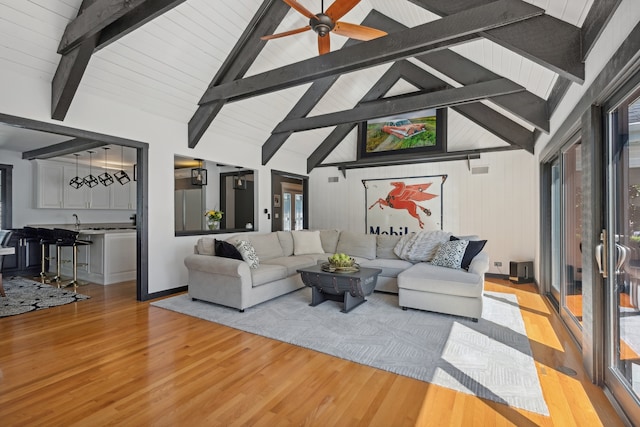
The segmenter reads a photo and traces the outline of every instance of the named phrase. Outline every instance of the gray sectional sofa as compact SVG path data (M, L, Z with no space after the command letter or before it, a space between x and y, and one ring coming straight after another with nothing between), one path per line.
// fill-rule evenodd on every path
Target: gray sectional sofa
M188 270L188 291L191 298L210 302L234 308L243 311L247 308L298 289L304 286L296 270L327 261L328 256L338 252L350 254L360 266L383 269L377 280L376 291L399 293L399 306L440 312L475 318L479 318L482 312L482 295L485 273L490 265L487 254L483 251L476 255L468 270L448 268L430 264L402 259L396 255L398 243L402 236L375 235L335 230L304 231L238 234L226 239L231 245L242 240L249 242L254 249L259 261L257 268L251 268L247 262L215 255L215 239L211 237L200 237L192 253L183 260ZM439 238L447 238L452 233L443 233Z

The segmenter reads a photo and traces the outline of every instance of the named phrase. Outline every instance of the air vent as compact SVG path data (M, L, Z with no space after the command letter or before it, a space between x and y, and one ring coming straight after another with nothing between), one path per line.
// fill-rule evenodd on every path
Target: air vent
M489 167L487 166L477 166L479 167L474 167L471 169L471 173L474 174L487 174L489 171Z
M339 177L329 177L328 180L329 183L332 183L339 182Z

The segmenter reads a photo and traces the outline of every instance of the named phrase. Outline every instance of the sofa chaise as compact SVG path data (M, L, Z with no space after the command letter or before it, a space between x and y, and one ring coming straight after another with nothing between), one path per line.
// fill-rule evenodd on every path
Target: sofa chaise
M422 261L416 254L422 254L424 260L433 260L441 246L449 245L451 233L443 232L421 232L434 237L425 247L415 244L411 247L409 236L372 235L348 231L330 230L300 231L237 234L227 238L224 244L240 247L248 246L252 253L248 258L236 259L216 255L216 247L223 243L211 237L203 237L198 240L193 253L185 257L184 263L188 270L188 291L191 298L231 307L241 311L260 303L296 290L305 286L296 270L325 262L332 253L345 253L353 257L360 266L382 269L375 290L399 294L399 306L477 318L481 316L484 275L490 263L487 254L482 250L473 257L467 270L460 268L450 268ZM460 237L462 241L479 240L476 236ZM404 243L404 252L398 249Z

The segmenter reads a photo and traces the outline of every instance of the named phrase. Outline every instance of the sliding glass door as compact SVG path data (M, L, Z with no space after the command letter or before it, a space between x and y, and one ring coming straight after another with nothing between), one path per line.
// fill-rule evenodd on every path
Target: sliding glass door
M581 159L581 144L579 140L574 140L563 149L558 158L553 161L550 168L551 176L551 247L551 277L550 296L558 305L560 314L579 343L581 341L582 299L582 256L581 252L582 214L581 180L582 176Z
M604 277L607 303L606 363L605 382L625 411L636 422L640 422L640 362L640 308L638 294L640 281L640 90L636 90L609 112L608 123L606 198L607 225L603 231L603 241L598 252L601 271Z

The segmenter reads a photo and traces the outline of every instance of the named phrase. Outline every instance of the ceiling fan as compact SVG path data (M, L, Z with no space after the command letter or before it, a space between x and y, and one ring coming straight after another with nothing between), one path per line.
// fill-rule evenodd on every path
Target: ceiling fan
M360 2L360 0L337 0L324 12L324 0L321 1L321 9L323 12L316 14L312 13L295 0L282 0L288 5L309 19L309 25L304 27L284 32L261 37L262 40L269 40L283 37L311 30L315 31L318 36L318 50L321 55L330 52L330 42L329 33L332 32L339 35L359 40L366 41L386 35L386 32L376 29L360 25L338 21L341 18Z

